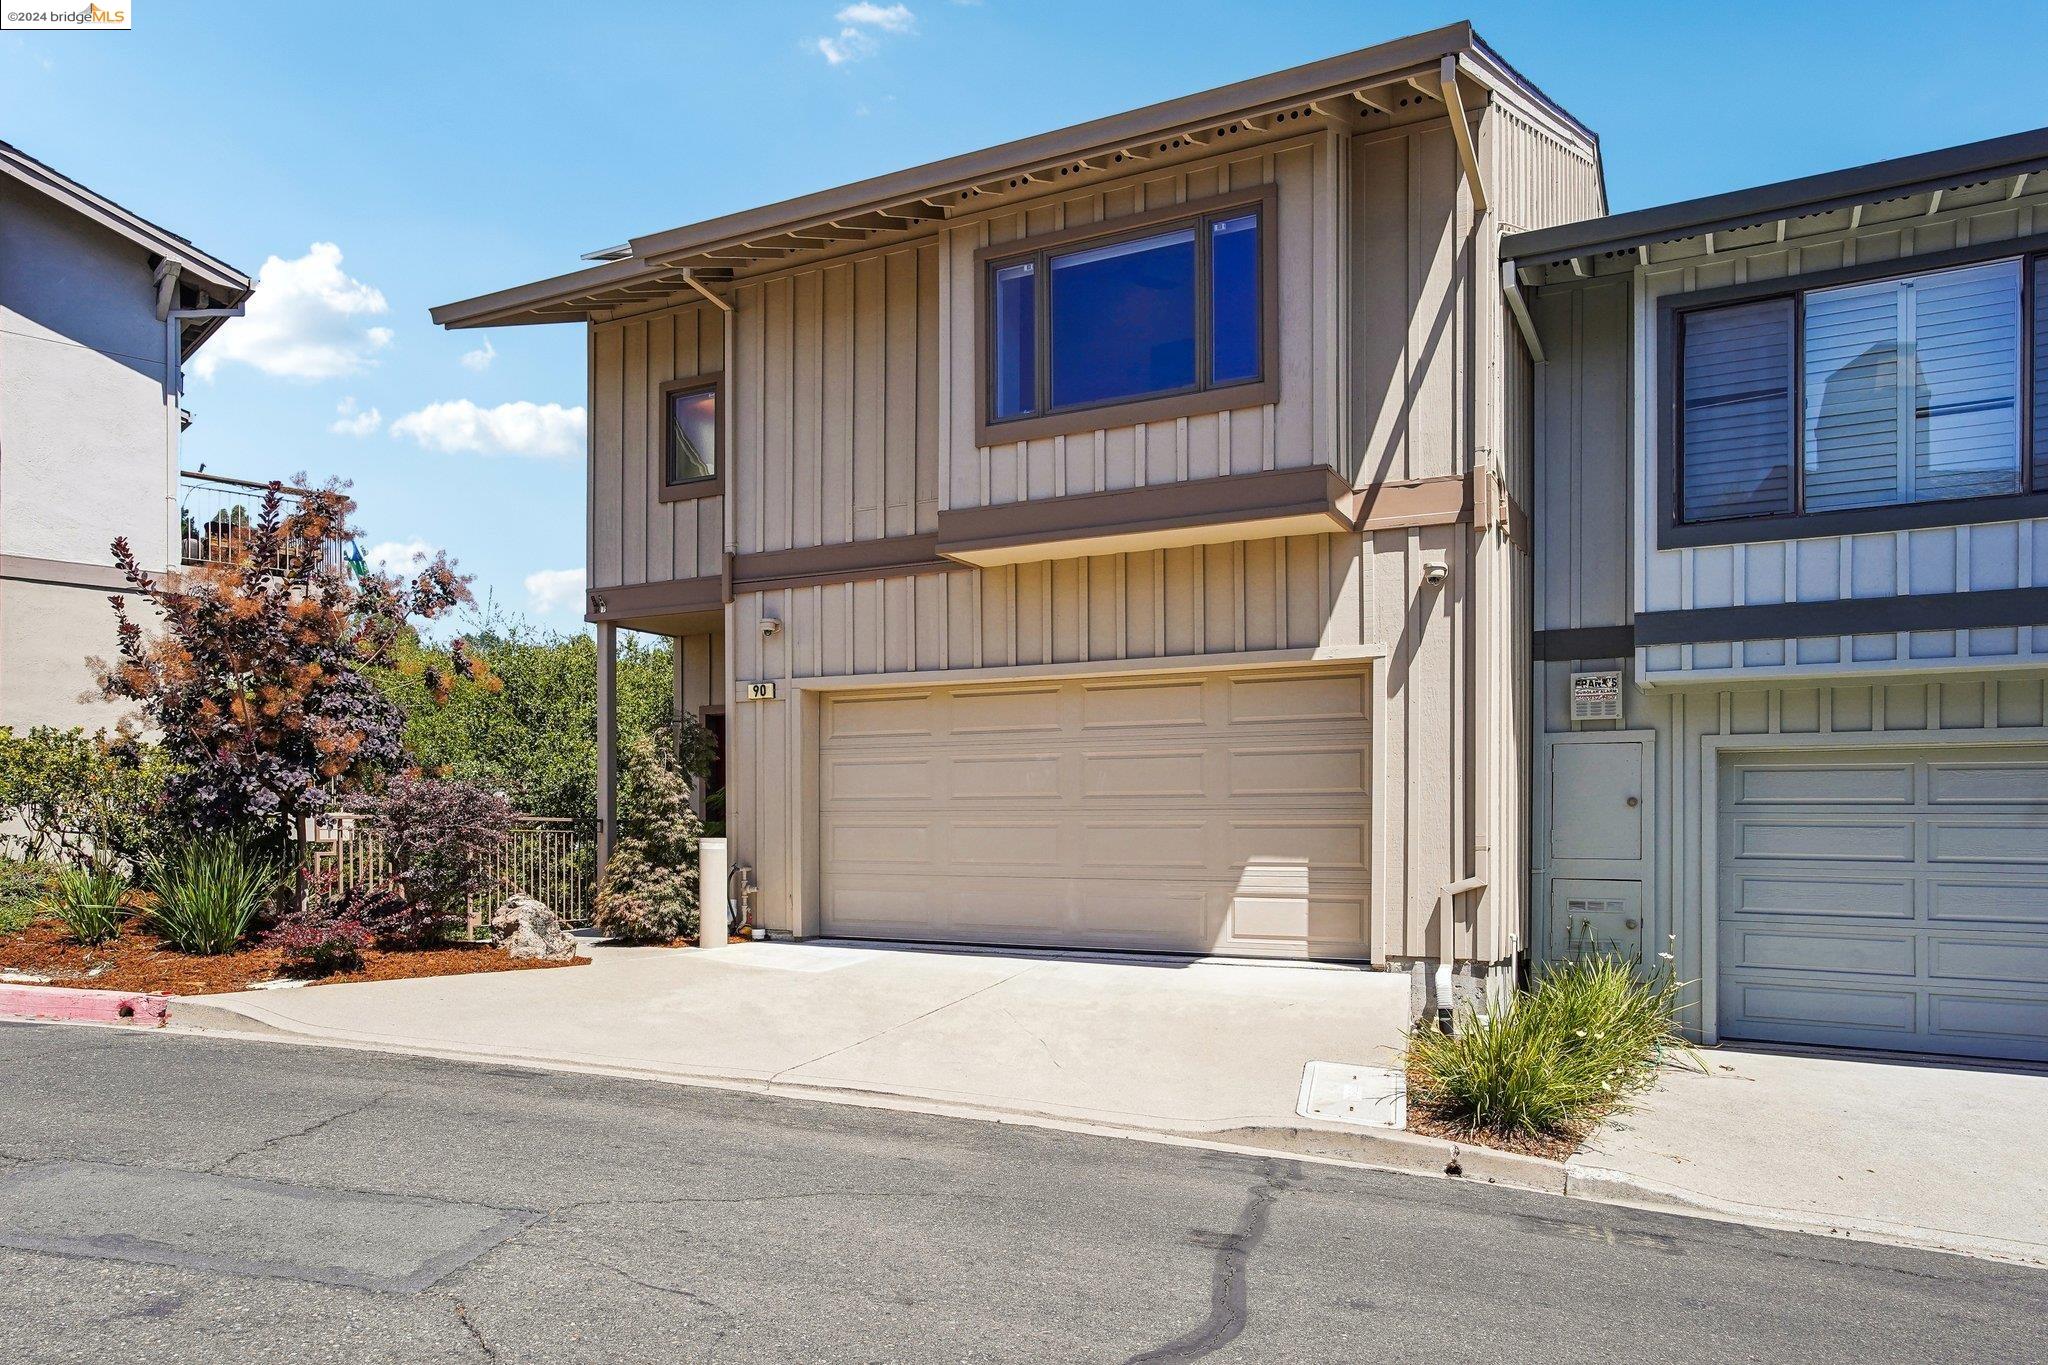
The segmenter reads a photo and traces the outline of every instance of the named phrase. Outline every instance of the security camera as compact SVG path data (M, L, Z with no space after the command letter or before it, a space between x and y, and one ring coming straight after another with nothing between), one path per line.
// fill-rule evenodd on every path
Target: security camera
M764 639L776 635L781 630L781 623L778 619L771 617L763 617L759 623L759 630Z
M1423 565L1422 578L1424 585L1432 587L1440 586L1446 582L1449 576L1449 565L1445 558L1439 555L1426 558Z

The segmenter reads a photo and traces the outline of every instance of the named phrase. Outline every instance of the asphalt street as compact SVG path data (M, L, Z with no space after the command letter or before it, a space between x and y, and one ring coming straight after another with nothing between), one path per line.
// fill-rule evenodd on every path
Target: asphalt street
M1958 1257L1746 1228L1467 1184L1000 1125L647 1083L324 1049L98 1029L0 1024L0 1360L361 1362L480 1361L1723 1361L2048 1360L2048 1272Z

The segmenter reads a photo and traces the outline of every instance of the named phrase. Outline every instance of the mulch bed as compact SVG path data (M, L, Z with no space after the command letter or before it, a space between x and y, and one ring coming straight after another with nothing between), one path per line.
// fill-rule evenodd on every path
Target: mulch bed
M1480 1146L1559 1161L1563 1161L1578 1151L1583 1144L1584 1136L1558 1135L1534 1136L1473 1127L1459 1120L1447 1117L1411 1100L1407 1110L1407 1131L1473 1146Z
M48 976L50 985L174 995L195 995L239 991L257 983L287 976L281 951L255 945L221 956L194 956L171 950L145 928L131 923L113 940L90 948L70 941L62 924L48 919L33 921L17 933L0 938L0 971ZM320 984L403 979L502 971L547 969L585 965L589 959L579 957L567 962L515 960L488 944L451 944L440 948L365 952L362 970L322 978Z

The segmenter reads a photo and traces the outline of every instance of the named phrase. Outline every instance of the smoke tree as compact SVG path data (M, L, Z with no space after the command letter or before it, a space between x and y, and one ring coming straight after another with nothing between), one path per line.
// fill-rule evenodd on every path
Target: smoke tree
M431 620L470 600L468 583L440 553L410 578L350 571L328 560L327 547L352 540L354 504L337 481L285 505L281 484L270 484L254 522L213 539L208 556L223 561L192 567L169 585L142 569L125 537L113 542L114 557L130 586L153 601L161 627L146 631L119 594L110 598L118 621L118 657L111 663L91 660L103 696L136 703L174 765L167 798L177 817L197 828L247 827L280 836L289 825L400 766L404 716L365 673L389 665L410 621ZM431 695L445 699L455 671L481 680L487 672L457 641L448 668L425 664L421 680Z

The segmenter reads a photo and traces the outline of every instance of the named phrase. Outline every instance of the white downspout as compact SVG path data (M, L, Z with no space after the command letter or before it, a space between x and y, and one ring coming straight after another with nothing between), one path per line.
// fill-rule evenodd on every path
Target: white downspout
M745 805L738 797L741 766L731 760L738 732L739 710L736 704L737 676L735 665L737 610L731 568L737 553L734 415L733 380L735 373L735 311L732 303L715 294L687 267L682 274L690 288L722 312L723 366L726 381L720 402L720 458L724 463L724 489L720 498L722 550L721 561L723 633L720 664L726 707L726 825L725 856L728 869L747 866L736 861L740 850L737 834L738 815ZM706 892L700 885L700 915ZM722 887L717 894L723 899L726 893Z

